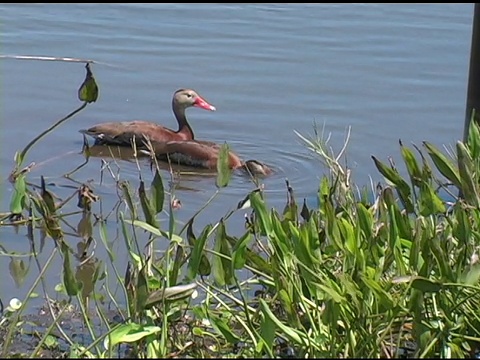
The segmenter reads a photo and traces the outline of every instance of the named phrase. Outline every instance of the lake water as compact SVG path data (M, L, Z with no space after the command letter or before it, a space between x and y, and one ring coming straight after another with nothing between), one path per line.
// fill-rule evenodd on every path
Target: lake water
M276 169L275 175L264 180L269 206L281 209L285 202L285 178L289 180L299 200L306 198L313 207L319 180L326 169L299 140L293 130L312 136L314 122L331 135L331 144L335 151L340 150L348 127L352 129L347 160L358 186L382 180L372 163L371 154L385 161L390 155L401 166L398 139L407 145L427 140L439 146L452 145L462 137L463 131L473 12L474 4L238 4L234 5L212 4L0 4L0 15L2 30L0 54L69 57L94 60L93 71L100 88L100 99L31 148L25 163L36 162L27 180L39 184L41 174L53 185L49 188L63 199L74 191L64 186L78 186L61 176L85 161L80 152L83 140L78 130L102 121L142 119L156 121L174 129L176 125L171 109L172 94L178 87L194 88L218 109L215 113L189 108L187 115L198 139L226 142L242 157L260 159ZM76 92L85 75L84 64L1 58L0 212L8 212L12 188L7 178L14 165L13 158L35 136L80 105ZM197 229L218 220L255 186L244 176L237 174L196 221ZM195 176L181 179L184 188L176 192L184 206L176 214L180 221L187 221L216 191L215 178ZM106 213L118 199L114 179L106 173L100 183L101 158L93 158L73 177L82 182L90 181ZM28 269L23 283L18 285L10 275L11 258L2 254L0 258L0 297L5 304L13 296L22 298L39 272L30 258L23 258ZM4 251L23 253L30 251L25 228L0 227L0 244ZM119 177L138 188L138 171L135 162L119 161ZM243 213L229 219L228 232L238 236L243 230ZM61 282L59 261L45 275L48 287ZM48 238L39 260L45 260L54 244ZM147 163L141 162L140 167L147 183L151 178ZM126 261L127 255L119 245L118 262ZM108 228L113 238L116 234L117 223L111 221ZM94 204L94 212L99 212L99 204Z

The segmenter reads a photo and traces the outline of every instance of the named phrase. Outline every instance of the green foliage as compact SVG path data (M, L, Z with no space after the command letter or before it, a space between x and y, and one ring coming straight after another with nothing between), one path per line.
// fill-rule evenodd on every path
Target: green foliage
M167 252L176 260L173 267L167 255L153 262L157 274L144 276L149 289L154 289L156 301L142 312L140 307L136 325L142 317L150 324L160 324L158 319L146 310L156 308L164 314L161 324L164 332L175 323L180 308L193 314L193 333L216 343L215 349L198 349L195 356L223 356L231 353L238 343L244 343L243 356L281 356L281 342L298 357L397 357L408 344L415 344L410 356L431 357L446 355L468 356L480 343L476 310L480 302L480 268L474 260L479 247L478 173L479 165L473 156L477 141L471 137L470 143L457 143L457 156L449 159L431 144L424 143L427 156L416 148L420 156L419 162L412 150L400 143L407 179L392 163L389 167L374 156L373 161L388 185L378 185L375 197L368 198L349 183L349 171L341 166L340 159L323 150L318 150L331 173L320 180L318 208L309 208L305 201L300 208L290 182L286 183L287 200L282 213L268 207L262 191L253 190L235 211L249 203L253 210L246 218L246 232L237 238L227 234L227 220L232 212L204 228L197 238L193 229L194 217L187 222L185 238L179 233ZM207 296L198 304L190 304L191 291L172 300L162 297L169 284L183 284L196 284ZM142 341L160 341L155 356L163 355L179 341L163 335L136 339L138 345ZM463 194L452 202L445 201L445 196L456 192ZM255 295L249 294L249 287L256 289ZM137 261L138 267L150 260ZM310 139L309 146L314 147L316 142ZM245 281L245 272L253 275ZM153 280L159 276L167 282ZM156 215L151 211L152 223Z

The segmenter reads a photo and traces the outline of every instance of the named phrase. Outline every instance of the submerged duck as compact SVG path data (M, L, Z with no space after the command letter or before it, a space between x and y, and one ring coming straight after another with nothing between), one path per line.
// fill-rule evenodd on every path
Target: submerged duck
M156 157L162 160L169 160L176 164L212 170L216 169L218 159L221 148L217 143L206 141L201 141L192 140L188 141L177 141L161 142L151 141L152 147ZM229 167L234 170L241 169L253 175L267 176L273 173L272 169L265 164L256 160L250 160L244 161L237 155L233 152L229 150ZM146 150L140 150L145 154L151 154Z
M179 89L174 93L172 101L172 108L179 126L177 132L158 124L146 121L139 120L128 122L108 122L95 125L88 129L83 129L79 131L96 139L96 144L131 146L133 137L136 141L139 145L145 136L153 141L163 142L185 140L194 140L194 133L187 120L185 112L188 107L198 107L206 110L213 111L217 110L214 106L210 104L195 91L191 89Z

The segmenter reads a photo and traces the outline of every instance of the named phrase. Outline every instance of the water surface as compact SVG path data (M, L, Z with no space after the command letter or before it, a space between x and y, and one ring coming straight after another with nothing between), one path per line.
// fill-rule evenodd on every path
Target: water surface
M38 184L41 175L45 175L52 191L63 197L72 192L66 185L77 186L60 176L84 162L80 152L83 140L78 130L102 121L143 119L157 121L173 129L176 125L171 109L171 96L180 87L194 88L218 109L215 113L190 108L187 114L198 138L227 143L245 159L255 158L273 166L277 173L264 181L269 204L281 209L285 200L285 178L289 179L299 199L306 197L313 206L318 183L325 169L298 139L293 130L306 135L312 134L314 122L332 136L331 144L336 151L340 150L347 128L353 128L346 158L358 185L381 180L371 161L372 154L384 160L391 155L400 165L399 138L407 145L428 140L440 146L453 144L462 137L473 9L473 4L238 4L234 5L212 4L1 4L0 8L2 29L1 55L40 55L91 59L100 63L91 66L101 90L99 100L44 139L29 152L26 163L37 162L28 179ZM83 64L1 59L2 90L1 95L0 210L8 211L12 188L6 179L13 166L13 156L41 131L80 105L76 92L84 77ZM182 188L176 193L184 205L176 214L181 221L187 221L216 191L214 177L190 176L181 179ZM238 173L196 222L196 228L217 220L255 186L244 176ZM78 180L89 181L101 199L103 210L113 206L118 201L115 179L106 172L101 179L101 159L95 158L74 176ZM7 251L28 252L25 228L1 227L0 243ZM32 267L23 285L17 285L9 275L2 278L0 294L22 297L37 274ZM118 169L111 163L119 178L138 187L138 171L136 162L120 161ZM243 213L238 213L229 222L229 232L239 235L243 228ZM51 287L61 281L59 271L52 271L45 277ZM152 179L147 162L139 162L145 181ZM1 256L0 271L7 275L10 258ZM111 220L108 227L112 237L122 239L116 232L117 224ZM118 241L119 262L125 261L128 257ZM48 238L43 257L54 244Z

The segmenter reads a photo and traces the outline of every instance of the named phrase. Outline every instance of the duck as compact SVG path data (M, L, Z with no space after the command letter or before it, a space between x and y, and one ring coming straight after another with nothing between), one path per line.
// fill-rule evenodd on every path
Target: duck
M214 142L202 140L190 140L186 141L176 141L162 142L150 141L152 150L157 158L161 160L168 160L172 163L186 166L212 170L216 170L221 147L220 145ZM236 154L229 150L228 159L229 168L233 170L239 169L256 176L268 176L274 172L269 166L262 162L253 159L244 161ZM148 155L151 151L143 149L141 152Z
M176 131L155 123L141 120L117 122L107 122L98 124L86 129L78 130L83 134L91 136L95 139L95 144L126 146L132 146L132 141L135 137L137 143L141 143L141 139L148 138L153 141L162 142L189 140L194 140L194 133L188 122L185 112L188 107L197 107L214 112L216 108L208 102L193 89L182 88L174 92L172 100L172 109L178 123L178 130Z

